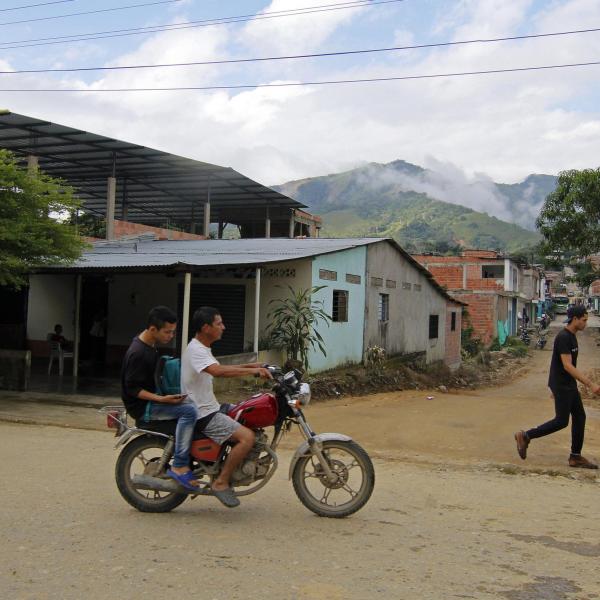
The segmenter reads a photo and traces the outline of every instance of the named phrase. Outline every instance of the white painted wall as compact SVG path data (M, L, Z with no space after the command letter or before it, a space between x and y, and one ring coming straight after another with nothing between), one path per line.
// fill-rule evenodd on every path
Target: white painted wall
M30 280L27 321L27 339L32 340L40 340L45 341L48 333L53 332L54 326L59 323L63 326L63 336L72 341L74 337L74 325L75 289L76 275L30 275Z

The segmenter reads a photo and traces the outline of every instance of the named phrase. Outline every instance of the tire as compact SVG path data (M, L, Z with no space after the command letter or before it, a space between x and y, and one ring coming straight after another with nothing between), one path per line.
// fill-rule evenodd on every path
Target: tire
M160 513L169 512L185 501L187 494L153 491L155 490L144 490L135 488L132 482L132 476L136 474L152 474L152 463L157 463L163 452L167 440L156 436L143 435L136 438L125 446L118 457L115 469L115 476L118 489L124 499L132 506L141 512Z
M334 471L341 477L333 486L327 480L316 457L309 455L300 457L293 470L292 479L295 492L304 506L319 516L337 518L349 516L364 506L369 499L374 489L375 477L374 467L368 455L363 448L354 442L332 440L323 442L323 454L329 459Z

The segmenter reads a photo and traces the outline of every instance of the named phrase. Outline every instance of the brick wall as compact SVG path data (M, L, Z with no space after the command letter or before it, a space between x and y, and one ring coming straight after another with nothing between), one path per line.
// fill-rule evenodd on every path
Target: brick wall
M463 267L459 265L457 266L453 266L429 265L428 269L439 284L449 289L463 289Z
M473 336L479 338L485 345L490 344L497 334L496 328L497 318L497 295L492 293L488 294L484 294L475 292L462 292L453 294L457 299L468 304L467 309L468 315L464 320L462 324L464 328L472 326L474 331Z
M592 282L590 290L592 295L596 296L600 296L600 280L596 280Z
M153 233L161 240L199 240L206 239L205 236L167 229L125 221L115 220L115 238L127 236L137 235L148 232Z
M458 368L461 363L461 332L462 328L461 321L462 306L448 303L446 311L445 352L445 356L444 361L446 365L452 369ZM453 332L451 328L453 311L456 315L455 328Z

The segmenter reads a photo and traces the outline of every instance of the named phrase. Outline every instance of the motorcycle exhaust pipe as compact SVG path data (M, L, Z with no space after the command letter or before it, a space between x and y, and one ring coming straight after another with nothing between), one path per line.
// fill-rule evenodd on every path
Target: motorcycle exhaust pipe
M205 486L201 486L197 492L193 492L183 489L175 480L169 479L164 479L141 474L143 475L133 475L132 480L133 486L137 489L159 491L174 493L185 493L193 495L200 495L198 494L210 495L210 491L206 490Z

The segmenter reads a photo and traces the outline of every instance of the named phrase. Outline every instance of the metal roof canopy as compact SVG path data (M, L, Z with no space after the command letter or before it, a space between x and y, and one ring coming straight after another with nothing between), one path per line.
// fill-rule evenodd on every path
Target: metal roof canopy
M189 272L199 274L236 268L247 275L254 269L272 264L312 257L379 243L389 243L445 298L458 305L466 305L450 295L435 279L431 273L391 238L299 238L295 239L281 238L259 239L248 238L232 240L168 240L164 241L130 240L119 240L94 243L94 248L83 253L82 257L70 265L61 265L36 269L37 273L107 274L111 272L171 272Z
M0 147L8 149L21 157L38 156L40 169L52 176L60 177L77 189L77 195L82 201L82 208L97 215L106 216L107 179L114 174L118 183L116 216L138 223L149 224L161 224L169 221L188 224L202 222L205 204L210 197L211 213L216 219L232 223L239 223L263 219L268 207L270 219L290 219L290 209L305 208L303 204L250 179L232 169L194 160L138 145L7 111L0 111ZM254 215L247 213L259 207L261 211Z

